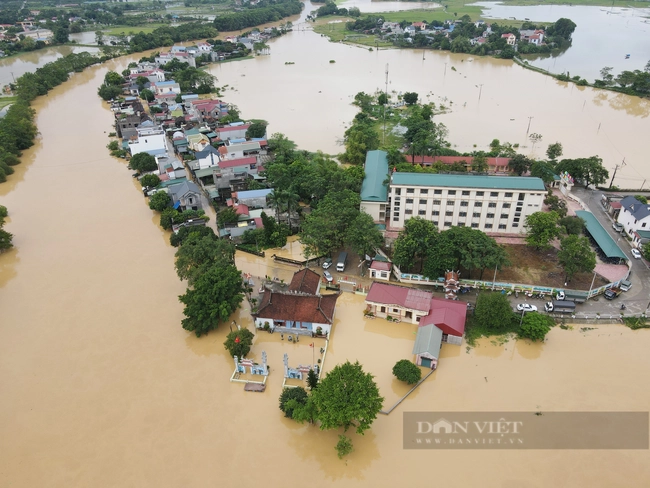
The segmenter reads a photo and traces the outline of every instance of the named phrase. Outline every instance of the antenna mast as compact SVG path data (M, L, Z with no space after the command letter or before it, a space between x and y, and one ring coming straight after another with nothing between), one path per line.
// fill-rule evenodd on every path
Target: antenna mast
M387 62L385 72L385 90L386 102L388 99L387 93L388 83L389 69L389 65ZM384 104L383 115L384 122L383 125L383 142L385 145L386 123L386 104Z

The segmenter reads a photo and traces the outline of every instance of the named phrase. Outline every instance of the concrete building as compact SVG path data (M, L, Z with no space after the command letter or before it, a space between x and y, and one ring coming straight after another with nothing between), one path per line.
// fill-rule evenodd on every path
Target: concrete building
M650 204L644 204L632 196L627 196L620 201L621 209L618 215L618 223L622 224L626 233L631 237L635 238L634 234L640 231L646 231L650 230Z
M439 229L444 230L454 226L468 226L489 233L498 233L511 234L524 233L523 225L527 216L541 210L546 192L543 181L538 178L526 177L461 175L409 173L392 173L390 181L388 209L390 215L389 230L400 231L407 220L416 216L432 221Z

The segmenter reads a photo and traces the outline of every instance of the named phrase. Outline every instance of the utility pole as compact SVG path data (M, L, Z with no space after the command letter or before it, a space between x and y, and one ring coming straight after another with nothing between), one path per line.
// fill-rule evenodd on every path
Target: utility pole
M386 123L386 104L384 104L383 109L383 142L385 145ZM387 62L386 66L385 75L385 89L386 103L387 101L388 100L387 93L388 81L389 71L389 65Z
M14 82L15 83L16 83L15 76L14 78L14 74L15 73L11 72L12 78Z
M615 178L618 168L626 165L624 157L623 160L621 164L619 165L620 164L615 165L615 169L611 180L609 186L610 190L612 188L613 182Z
M475 85L479 87L479 96L478 98L479 102L481 98L482 88L483 84L478 84L480 85Z
M530 127L533 116L529 116L531 117L528 117L529 121L528 127L527 128L526 137L528 137Z
M445 67L445 68L443 76L444 77L446 76L446 72L447 62L444 63Z

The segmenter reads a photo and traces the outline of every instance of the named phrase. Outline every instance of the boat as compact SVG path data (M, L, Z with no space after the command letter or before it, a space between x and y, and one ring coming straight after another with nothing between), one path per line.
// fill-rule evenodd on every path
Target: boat
M630 58L630 54L626 54L625 57L625 59L629 59Z

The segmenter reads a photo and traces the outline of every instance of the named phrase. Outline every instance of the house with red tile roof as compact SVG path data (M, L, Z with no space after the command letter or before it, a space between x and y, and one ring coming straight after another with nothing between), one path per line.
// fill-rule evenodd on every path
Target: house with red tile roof
M386 281L390 281L390 275L392 268L392 263L384 261L373 260L369 268L371 278Z
M423 167L429 167L437 163L448 165L451 165L457 163L464 165L470 171L473 160L473 157L469 156L417 156L408 155L406 157L408 162L414 164L418 164ZM510 171L508 165L510 161L510 158L502 157L488 157L486 161L488 165L488 173L509 173Z
M282 293L266 289L260 301L259 309L254 315L256 327L263 328L267 323L272 329L290 333L296 333L304 335L323 334L329 335L334 318L335 306L341 293L318 296L304 294Z
M320 289L321 275L308 268L304 268L294 274L287 290L292 293L298 294L319 295L320 293Z
M408 287L376 282L373 282L366 298L367 310L376 316L385 318L389 315L394 318L423 327L433 325L440 329L442 341L460 345L464 334L467 308L466 303L458 301L434 298L431 292Z

